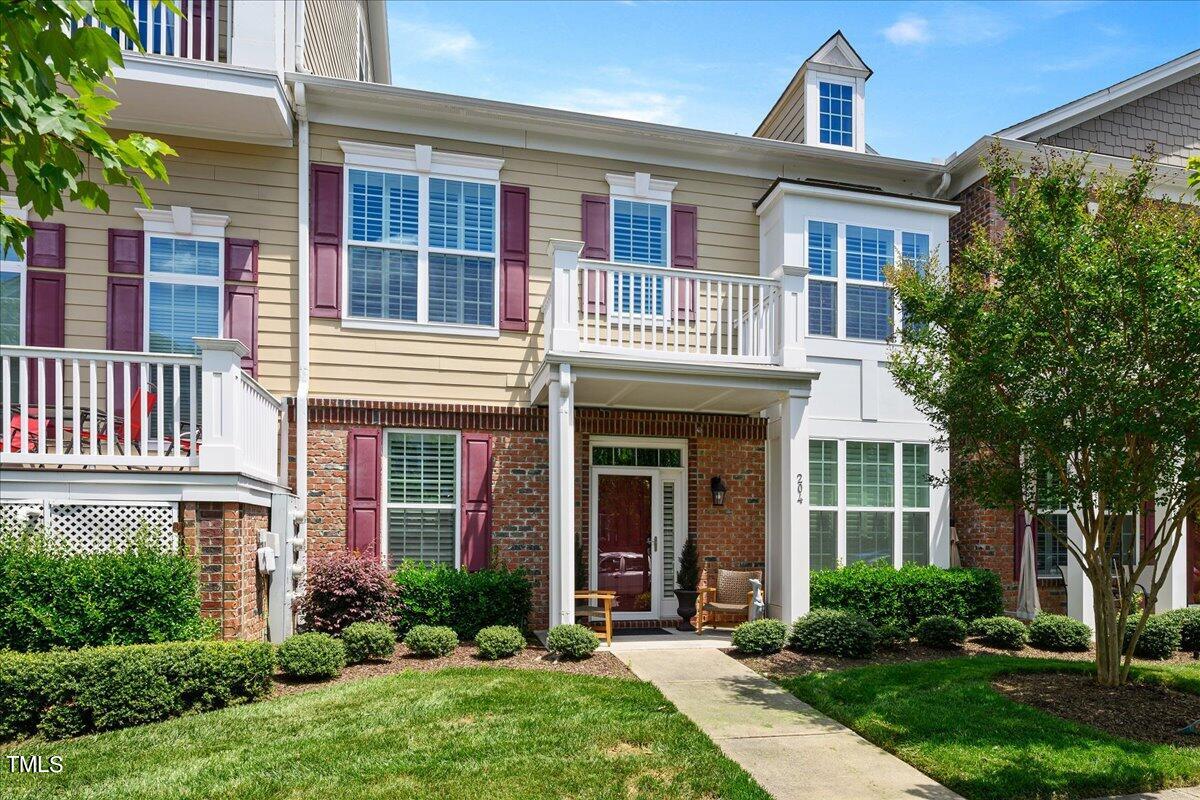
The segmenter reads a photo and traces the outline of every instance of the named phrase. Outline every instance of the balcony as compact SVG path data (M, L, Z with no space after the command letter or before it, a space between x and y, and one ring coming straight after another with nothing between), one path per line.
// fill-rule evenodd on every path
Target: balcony
M542 401L552 374L565 364L574 375L576 403L582 405L740 413L756 411L779 400L779 393L814 378L806 369L804 350L805 269L785 267L769 277L711 271L622 264L580 258L582 243L551 240L549 250L553 265L550 289L542 306L544 341L543 364L532 384L533 401Z
M139 33L137 43L116 28L109 31L126 52L124 66L115 70L117 94L121 104L112 115L116 125L129 129L199 136L213 136L251 142L282 145L290 142L292 123L288 100L282 83L285 19L285 4L269 2L234 3L230 0L175 0L181 15L172 14L163 4L153 4L146 0L125 0L134 13Z
M7 427L0 443L0 467L23 472L30 469L69 468L110 473L186 473L190 475L239 475L267 485L281 484L286 473L286 422L283 402L265 390L239 363L247 348L235 339L196 339L199 356L29 347L0 348L0 404ZM54 472L59 484L70 481L70 473ZM6 472L6 482L18 473Z

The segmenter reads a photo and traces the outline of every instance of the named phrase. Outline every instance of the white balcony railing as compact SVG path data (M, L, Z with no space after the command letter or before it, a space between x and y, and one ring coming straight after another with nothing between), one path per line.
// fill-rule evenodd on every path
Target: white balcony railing
M168 468L206 472L236 472L277 483L281 472L283 405L239 367L246 347L234 339L196 339L200 356L33 347L0 347L0 400L5 428L0 444L0 465L61 466L120 468Z
M621 264L579 258L582 243L554 240L549 244L553 267L551 287L543 307L547 352L613 354L691 362L776 365L798 368L803 362L804 269L791 270L767 277L697 270Z
M153 3L148 0L124 0L133 13L138 31L138 39L145 54L174 57L203 61L228 63L233 30L232 3L227 0L174 0L180 13L176 15L162 3ZM108 31L124 50L138 51L138 43L118 29L112 28ZM99 21L88 16L81 24L101 28Z

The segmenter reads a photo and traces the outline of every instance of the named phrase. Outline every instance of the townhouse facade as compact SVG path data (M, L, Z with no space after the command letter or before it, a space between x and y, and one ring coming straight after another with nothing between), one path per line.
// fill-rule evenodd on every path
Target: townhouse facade
M882 272L896 257L946 262L966 225L995 216L977 168L979 146L945 165L884 157L868 147L865 107L870 70L839 32L806 59L754 136L735 136L391 87L385 10L378 0L265 4L193 0L174 23L144 10L146 55L130 55L118 76L118 124L161 136L179 152L148 210L118 187L108 216L73 209L38 224L26 258L3 263L3 520L37 520L81 548L146 522L179 538L201 559L205 609L231 638L286 637L308 557L347 547L396 563L409 558L475 570L492 564L524 569L534 583L533 628L573 621L575 588L614 588L618 625L656 625L675 619L675 566L684 541L694 538L705 567L762 570L769 612L788 620L807 611L809 571L859 561L951 565L953 527L963 562L1012 574L1014 513L979 509L928 480L951 467L936 432L889 379L888 346L905 324ZM1180 154L1196 146L1195 53L1160 86L1146 83L1098 116L1170 96L1162 131ZM1052 135L1063 149L1112 124L1066 115ZM1051 135L1035 128L1004 139L1018 144Z

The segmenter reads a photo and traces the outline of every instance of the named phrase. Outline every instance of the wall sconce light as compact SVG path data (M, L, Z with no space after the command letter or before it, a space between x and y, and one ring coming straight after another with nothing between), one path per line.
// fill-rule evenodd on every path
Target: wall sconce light
M727 486L722 480L720 476L713 476L710 483L711 487L713 505L717 507L723 506L727 490Z

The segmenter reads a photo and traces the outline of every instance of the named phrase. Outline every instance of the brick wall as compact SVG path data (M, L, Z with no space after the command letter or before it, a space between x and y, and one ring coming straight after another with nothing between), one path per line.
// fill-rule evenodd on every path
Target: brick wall
M485 432L493 436L493 497L492 540L493 559L526 571L534 585L532 626L544 628L548 618L548 502L549 486L547 416L544 408L518 409L377 402L316 400L310 407L308 529L310 557L345 546L346 443L350 427L407 427ZM701 557L718 565L761 568L764 560L765 502L765 420L747 417L666 412L616 411L586 408L576 411L576 526L582 554L588 552L589 446L592 435L674 438L688 439L688 531L696 533ZM709 480L720 474L729 488L724 508L712 507Z
M268 509L238 503L187 502L180 505L180 531L184 547L200 560L201 613L204 617L217 621L222 639L263 640L266 636L268 581L257 570L257 531L269 527Z

